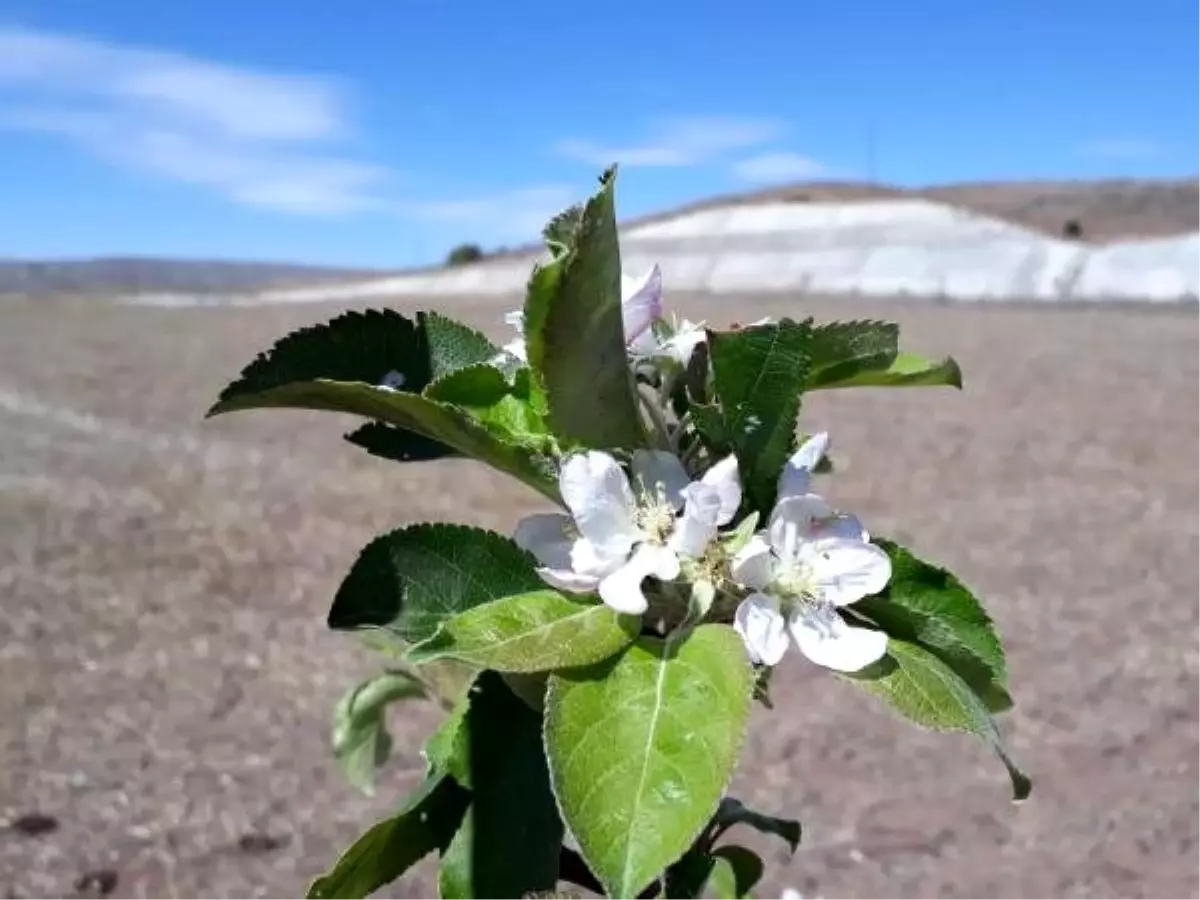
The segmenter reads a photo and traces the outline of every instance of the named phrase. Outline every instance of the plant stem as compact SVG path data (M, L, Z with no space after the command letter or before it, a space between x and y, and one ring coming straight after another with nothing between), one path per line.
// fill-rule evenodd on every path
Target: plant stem
M660 447L669 450L673 447L670 428L663 415L652 398L648 397L645 392L638 390L638 396L660 439Z

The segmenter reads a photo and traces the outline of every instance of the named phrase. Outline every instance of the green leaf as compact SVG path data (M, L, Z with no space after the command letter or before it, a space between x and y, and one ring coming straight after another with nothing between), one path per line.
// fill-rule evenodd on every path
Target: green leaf
M947 570L929 564L894 542L876 537L872 540L887 553L892 562L892 575L887 587L882 593L858 602L850 609L863 614L891 636L919 645L935 655L958 674L981 698L992 712L1001 712L1011 708L1012 702L1007 692L1007 669L1004 651L990 618L972 592Z
M385 712L388 705L399 700L426 697L424 686L416 677L404 671L388 670L357 683L338 701L333 716L332 743L335 761L350 782L368 795L373 795L375 769L384 763L391 751L392 741L386 726Z
M1031 792L1032 782L1016 765L1004 748L1000 734L986 707L966 682L935 655L915 644L889 637L888 654L883 660L859 672L842 676L858 683L888 703L897 711L918 724L934 729L964 731L978 736L996 752L1008 771L1012 784L1014 802L1024 801Z
M625 343L621 297L621 267L613 197L616 174L615 167L606 172L599 189L578 213L570 210L550 224L546 233L555 258L536 270L528 286L524 309L524 330L529 361L548 397L550 426L563 441L595 448L636 448L645 444L645 434L637 403Z
M294 382L255 393L240 393L222 400L208 412L209 416L250 409L271 408L290 408L322 410L360 415L411 430L515 477L552 499L558 498L556 478L552 461L537 449L515 443L499 435L467 410L404 391L391 391L364 383L313 380Z
M481 333L461 323L435 312L417 312L418 322L425 335L431 366L431 375L433 380L444 378L447 374L466 367L487 362L497 356L499 349Z
M813 330L809 322L799 323L786 319L781 322L728 332L708 332L716 393L720 401L729 438L737 455L742 484L754 507L760 510L769 510L773 506L780 472L792 449L802 393L809 375Z
M604 604L570 598L554 590L543 589L533 592L508 596L468 610L444 621L436 634L411 649L407 658L414 663L445 657L452 657L486 668L504 672L538 672L593 664L611 656L635 640L640 629L640 616L622 616Z
M747 807L735 798L727 797L722 800L715 818L716 829L713 840L717 839L729 828L738 824L745 824L763 833L777 836L787 843L791 852L795 854L801 839L801 825L797 820L780 818L757 812Z
M664 896L668 898L692 898L707 897L734 900L751 896L753 889L763 876L765 869L762 859L749 849L734 845L727 845L708 852L692 851L668 871Z
M509 382L500 370L491 365L477 364L456 371L436 381L426 389L425 397L466 409L487 428L507 441L534 447L545 454L553 451L543 413L537 405L541 398L535 395L528 370L523 368L516 373L513 382Z
M458 452L444 444L416 432L378 421L365 424L344 436L345 440L366 450L371 455L400 462L419 462L459 456Z
M751 708L752 675L742 642L730 626L709 624L687 632L675 631L665 640L642 637L617 658L588 669L552 674L546 701L545 739L551 774L560 809L587 862L612 897L634 897L685 852L711 819L736 764Z
M811 386L815 388L878 387L929 386L950 386L961 389L963 385L962 374L958 363L951 356L935 361L912 352L900 352L887 368L861 371L847 377L827 381Z
M894 323L875 321L839 321L816 326L813 330L812 363L806 388L811 389L856 377L862 373L887 369L897 357L898 349L899 326Z
M443 855L439 872L440 895L445 898L518 897L534 891L553 890L557 884L563 828L551 790L541 739L541 718L512 693L496 673L484 673L471 692L463 728L467 735L472 801L460 829Z
M425 744L424 753L431 772L445 772L455 779L462 787L471 788L469 736L465 723L472 696L470 689L472 684Z
M545 585L536 572L537 560L505 536L481 529L447 524L421 524L389 532L368 544L337 591L327 624L334 630L351 630L364 627L382 628L404 640L415 643L433 635L442 622L466 610L497 599L543 589Z
M373 826L342 854L330 871L313 882L307 894L308 898L363 898L399 877L428 853L446 848L463 818L470 794L452 780L439 774L428 778L409 799L400 813Z

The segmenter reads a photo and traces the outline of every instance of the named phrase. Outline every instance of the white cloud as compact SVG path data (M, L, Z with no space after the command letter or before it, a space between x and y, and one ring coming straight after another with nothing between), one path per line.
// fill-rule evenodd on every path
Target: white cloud
M1166 154L1168 148L1163 144L1155 140L1140 138L1105 138L1085 142L1078 148L1084 155L1111 159L1142 160L1158 158Z
M382 167L350 159L335 145L351 136L347 89L338 79L262 71L220 64L179 54L67 35L0 26L0 129L55 135L107 161L165 178L208 187L241 204L294 213L325 215L359 211L378 205L374 192L388 175Z
M573 190L565 185L543 185L516 189L471 199L446 200L405 203L401 209L402 213L415 218L446 223L471 230L470 239L484 241L534 241L547 222L577 199Z
M791 152L774 152L761 154L738 161L732 166L734 175L742 180L757 183L774 183L809 179L831 174L832 170L815 159Z
M643 142L627 145L608 145L582 139L570 139L559 142L555 148L559 154L594 166L604 166L615 162L627 167L689 167L719 159L731 152L760 145L781 135L785 130L783 123L774 119L709 116L677 116L659 120Z

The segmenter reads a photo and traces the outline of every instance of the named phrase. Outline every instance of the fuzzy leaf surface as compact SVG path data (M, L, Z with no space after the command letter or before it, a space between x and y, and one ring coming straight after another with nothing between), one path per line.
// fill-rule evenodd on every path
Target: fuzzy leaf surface
M538 591L505 597L467 610L443 622L436 634L411 649L407 659L417 663L444 657L456 658L481 667L503 672L527 673L590 665L614 655L635 639L640 628L640 616L622 616L606 605L571 598L549 588Z
M960 676L935 655L919 645L889 637L887 657L860 672L842 676L857 683L889 704L893 709L918 724L932 729L961 731L976 735L994 750L1006 768L1012 784L1013 800L1019 802L1027 798L1033 783L1017 766L1005 749L1000 733L983 702Z
M552 780L561 811L588 864L612 897L634 897L685 853L710 820L733 773L751 709L752 674L741 639L728 625L701 625L684 638L676 631L665 640L643 637L616 658L596 666L551 675L546 699L545 742Z

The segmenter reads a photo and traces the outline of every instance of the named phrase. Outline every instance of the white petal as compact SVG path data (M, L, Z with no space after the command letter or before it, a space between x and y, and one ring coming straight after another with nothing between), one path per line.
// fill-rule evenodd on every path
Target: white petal
M814 523L812 535L815 540L835 537L855 540L863 542L870 542L870 536L858 518L852 514L846 513L835 513L829 517Z
M570 533L572 519L564 514L536 514L525 517L519 521L513 535L513 541L521 548L531 553L545 566L556 569L571 569L570 552L575 538Z
M628 342L627 349L630 355L635 358L647 358L659 356L662 349L652 329L646 329Z
M809 546L810 556L809 561L814 575L820 584L823 598L838 607L849 604L883 590L891 577L891 560L881 548L855 539L829 538L816 541Z
M664 451L640 449L633 454L631 465L635 483L639 489L645 488L651 498L655 496L660 484L668 500L676 510L682 508L684 502L683 491L689 484L689 477L680 460L674 454Z
M628 552L608 553L594 545L585 538L579 538L572 543L569 552L570 568L577 573L599 579L615 571L623 565L628 557Z
M634 521L635 501L627 477L614 458L603 452L590 451L573 455L563 462L559 480L560 492L582 536L586 538L604 555L627 554L640 535Z
M640 586L646 577L652 576L665 580L676 577L679 572L679 563L674 553L664 547L644 543L639 545L630 559L616 571L601 580L598 587L599 595L604 603L619 612L640 615L648 609L648 602Z
M661 270L657 264L639 278L632 278L622 275L622 309L625 337L627 344L633 341L650 328L652 323L662 317L661 291Z
M523 321L524 315L523 310L513 310L508 312L504 316L504 322L509 325L519 330L523 328Z
M838 671L849 672L859 671L882 657L886 653L887 637L885 632L848 625L832 607L822 607L816 610L793 615L788 622L788 629L801 652L813 662Z
M717 524L724 525L731 521L741 504L742 492L737 457L731 454L711 467L701 478L701 483L716 489L721 501Z
M729 573L735 582L754 590L764 590L772 579L772 560L770 544L759 534L754 534L740 551L732 559Z
M599 583L600 579L594 576L583 574L567 569L559 569L547 567L541 567L536 570L541 578L553 587L573 593L591 593L595 591Z
M662 348L666 355L674 358L682 365L686 366L697 346L706 341L706 332L703 324L695 325L685 320L675 334L663 341Z
M807 493L810 485L813 471L827 451L829 443L828 433L824 432L812 436L792 455L785 465L778 484L778 498L782 499Z
M754 327L772 324L775 322L775 318L768 316L759 319L744 327Z
M780 612L777 599L762 593L754 593L745 598L736 609L733 626L744 642L752 662L773 666L781 660L787 648L788 639L785 619Z
M832 509L823 498L815 494L803 494L780 499L772 511L767 530L773 548L785 558L793 558L800 543L814 539L818 522L834 514ZM789 539L795 542L789 546Z
M527 353L525 341L521 336L503 345L502 349L513 356L522 361L527 361Z
M708 546L717 536L722 508L722 499L718 489L701 483L693 483L684 490L685 504L683 513L676 521L669 543L670 547L678 553L694 558L702 556Z

